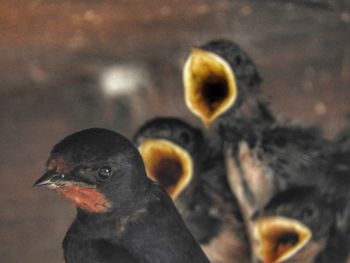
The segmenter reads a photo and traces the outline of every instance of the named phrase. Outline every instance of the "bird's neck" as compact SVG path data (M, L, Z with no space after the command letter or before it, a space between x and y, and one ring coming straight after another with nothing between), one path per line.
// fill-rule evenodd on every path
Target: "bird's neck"
M275 120L267 105L260 101L256 99L252 98L253 99L248 99L242 102L236 106L226 115L221 118L218 123L218 130L221 137L224 141L238 142L243 140L248 142L249 144L253 144L263 131L274 124Z
M186 227L171 200L165 192L155 186L144 200L143 208L136 211L127 217L122 218L117 224L117 232L116 241L137 258L143 262L167 262L171 263L180 262L208 262L200 248Z
M240 122L244 120L249 123L252 124L256 123L260 125L265 124L269 124L274 121L274 117L271 111L266 103L258 98L251 98L249 97L237 105L238 109L234 109L234 116L230 118L235 118L240 119Z
M78 208L77 211L77 215L71 227L74 231L73 233L76 231L79 235L83 234L85 238L90 240L97 239L108 239L112 237L111 230L114 226L116 220L114 214L109 212L107 213L90 213Z
M86 233L89 237L94 238L101 239L99 238L108 239L112 237L116 230L115 228L116 224L124 224L131 218L143 211L142 206L143 208L145 202L144 198L146 195L147 190L150 186L151 182L149 184L145 183L143 188L139 187L138 189L128 189L133 192L133 197L129 204L125 204L120 201L115 200L111 209L106 212L98 213L92 213L84 210L78 207L77 210L77 215L75 220L79 225L81 230Z

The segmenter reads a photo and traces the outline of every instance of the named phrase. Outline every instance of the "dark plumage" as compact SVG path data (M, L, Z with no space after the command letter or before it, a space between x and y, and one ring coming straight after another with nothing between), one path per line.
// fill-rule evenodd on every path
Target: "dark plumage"
M326 177L323 177L320 186L328 195L342 202L342 201L350 204L350 194L349 190L350 184L350 128L347 128L339 134L333 141L328 150L324 154L324 158L328 159L327 160L327 168L325 169Z
M192 52L189 56L184 68L184 77L185 99L186 103L191 111L202 119L207 125L210 124L226 144L232 145L233 149L232 154L235 155L235 159L239 159L239 153L248 152L252 151L256 141L259 140L263 131L270 128L274 123L274 119L268 108L261 97L260 90L261 78L254 63L244 51L235 43L225 40L214 40L196 49L201 51L200 53ZM254 198L249 187L248 183L245 178L241 177L236 179L234 185L236 189L234 191L244 212L254 209L248 206L253 205L247 200ZM214 106L223 103L227 100L229 102L223 111L218 111L214 108L210 106L210 96L217 98L216 92L223 90L228 90L231 88L233 92L224 92L225 96L215 102ZM211 116L210 121L206 121L206 112L201 105L208 105L214 112ZM216 73L217 63L227 70L220 74ZM212 83L214 78L216 85L209 85L211 92L207 92L208 88L208 82ZM201 68L210 68L203 72ZM189 94L195 94L193 100ZM260 163L258 169L262 170ZM253 179L259 182L264 182L260 180Z
M126 139L120 135L108 130L95 128L78 132L68 136L54 146L47 164L47 172L34 185L46 185L76 204L78 208L77 215L66 235L63 243L65 262L183 262L209 262L204 254L186 227L168 195L146 176L142 159L135 147Z
M289 201L297 203L299 199L302 200L302 196L298 197L298 194L293 194L293 190L287 191L296 187L318 187L325 176L325 170L328 164L328 161L324 154L328 149L329 143L322 138L316 130L284 125L281 126L272 126L268 129L264 129L254 140L240 141L237 148L234 144L228 153L226 158L228 169L228 178L232 189L236 193L246 219L246 223L252 240L251 241L254 245L253 238L254 232L251 218L254 214L264 212L266 204L275 196L282 192L286 191L285 197L291 195ZM328 250L327 246L333 242L331 237L336 229L334 223L330 231L324 234L322 242L318 243L310 249L315 257L323 253L320 249ZM329 223L334 221L326 217L321 217L322 224L327 228ZM292 257L293 262L303 262L305 261ZM307 198L319 198L321 194L315 196L311 196ZM311 255L310 260L305 262L328 262L326 261L311 261ZM324 197L322 199L324 200L328 197L323 193ZM292 210L288 211L292 216ZM337 213L341 210L335 209ZM322 204L321 200L318 204Z
M245 228L241 221L241 217L238 205L228 186L226 179L226 173L222 149L222 141L216 136L207 134L181 120L174 118L165 117L151 120L142 125L134 137L134 140L143 155L144 159L148 159L147 155L151 155L151 160L146 162L146 168L151 175L152 173L152 166L160 166L163 161L161 155L167 155L158 151L148 152L144 151L143 144L152 141L156 144L164 140L176 145L185 151L191 159L192 165L192 169L187 176L190 177L189 183L182 188L180 194L173 196L175 204L189 229L196 239L201 245L209 258L213 262L247 262L249 254L245 232ZM155 178L163 187L167 177L171 177L171 170L165 167ZM173 155L173 159L180 158ZM168 160L167 167L170 167Z
M339 262L345 262L346 256L350 262L350 191L349 193L350 185L350 130L348 127L337 136L329 148L328 151L324 152L324 157L327 161L327 164L323 167L319 167L325 175L318 180L318 186L330 201L331 200L336 211L333 215L336 221L335 227L332 235L332 239L328 244L326 251L323 255L324 260L321 262L326 262L337 258Z
M238 144L232 143L231 156L227 156L227 163L230 168L228 173L232 188L241 187L233 184L238 180L244 185L241 199L250 210L249 215L251 216L254 211L263 208L266 204L274 195L291 187L296 186L304 186L315 185L324 174L320 168L325 166L327 162L323 152L328 144L320 135L317 130L285 125L276 125L265 129L256 137L249 140L240 140Z
M271 113L259 90L261 79L253 62L235 43L223 40L218 40L207 43L198 49L205 51L202 59L202 53L190 55L184 68L185 100L190 110L204 121L206 125L211 124L214 129L225 143L226 161L228 169L228 178L231 188L238 200L243 213L251 239L253 235L251 218L254 214L262 212L264 208L275 195L294 187L316 187L325 188L324 179L333 174L334 166L328 162L331 143L325 139L317 128L307 128L278 121ZM215 112L217 104L229 102L221 112L220 107L216 114L211 114L210 118L206 118L209 109ZM217 85L210 85L211 93L203 92L208 89L208 84L212 79L216 80ZM213 100L208 99L208 94L214 98L221 98L211 105ZM195 101L189 94L200 94ZM236 92L222 92L222 90L230 90L230 88ZM218 64L226 70L220 72ZM340 188L333 184L335 191ZM203 68L213 68L204 70ZM328 168L329 172L325 173Z
M271 113L260 92L261 77L254 63L244 51L235 43L225 40L216 40L203 45L199 49L210 54L202 55L190 55L184 69L185 93L192 90L200 91L206 89L207 82L214 78L218 78L215 70L201 71L203 66L218 68L217 63L227 69L224 74L220 74L220 86L229 87L233 78L235 92L234 99L225 110L210 121L215 123L213 128L227 145L225 150L229 149L231 153L226 155L230 168L230 179L232 187L245 212L249 212L248 217L256 210L264 206L275 193L282 191L293 185L311 184L315 177L314 163L323 162L322 153L323 149L327 147L328 142L322 137L318 129L301 127L277 121ZM220 90L217 85L211 88L211 96ZM205 103L205 96L199 96L198 104ZM199 76L203 80L198 82L194 76ZM193 111L193 107L189 107L197 116L198 112ZM186 105L192 105L188 100ZM230 97L228 91L225 96Z

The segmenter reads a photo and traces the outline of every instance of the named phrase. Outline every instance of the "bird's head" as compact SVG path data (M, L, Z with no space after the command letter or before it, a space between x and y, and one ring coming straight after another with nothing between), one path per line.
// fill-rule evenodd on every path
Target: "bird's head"
M256 94L261 81L260 76L254 64L247 54L235 43L225 40L215 40L197 48L193 48L186 61L183 70L183 78L185 93L185 101L188 108L201 119L204 124L209 125L220 116L230 110L235 106L239 107L248 96Z
M148 177L155 181L165 189L174 201L177 208L191 232L199 243L207 242L211 237L217 233L219 225L222 219L218 210L213 203L212 196L212 188L206 187L208 183L204 180L202 172L202 166L211 168L209 163L202 163L207 154L207 142L204 138L202 132L198 129L177 118L164 117L150 120L141 126L134 137L134 141L139 149L144 161Z
M325 244L333 221L331 209L317 188L309 187L301 187L287 190L279 194L273 198L260 214L255 216L253 222L253 230L255 250L255 257L266 263L272 263L283 262L292 259L296 262L302 262L306 259L310 260L316 257Z
M134 141L138 147L144 161L148 177L157 182L165 189L174 200L191 185L195 183L194 177L196 176L196 162L200 153L200 148L202 145L198 142L202 141L202 133L197 129L193 127L181 120L174 118L156 118L145 123L137 132L134 137Z
M114 132L104 129L96 128L92 128L75 133L66 137L53 147L49 158L46 165L46 169L44 175L35 182L34 186L47 186L60 194L83 210L92 213L103 213L117 209L121 210L128 209L127 203L133 203L129 201L137 197L137 194L142 192L144 184L143 183L147 180L142 159L137 150L132 143L122 136Z

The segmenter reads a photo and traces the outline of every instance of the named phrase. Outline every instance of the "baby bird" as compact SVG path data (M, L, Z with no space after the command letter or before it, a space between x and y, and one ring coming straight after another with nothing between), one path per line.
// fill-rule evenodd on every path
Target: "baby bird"
M256 213L261 212L274 196L293 187L313 186L325 174L317 166L324 167L327 163L324 153L329 146L329 142L323 138L319 129L313 127L307 128L278 121L269 110L268 106L260 92L261 79L257 69L253 62L245 52L235 43L224 40L214 40L198 48L194 48L188 57L184 67L183 73L186 104L191 111L202 120L206 126L211 126L224 142L224 148L227 171L228 182L240 205L247 226L252 247L254 240L252 218Z
M261 131L271 126L274 122L274 118L261 98L260 91L261 78L254 63L244 51L235 43L225 40L214 40L198 48L194 48L188 57L184 66L183 73L185 96L185 101L190 111L200 118L206 126L210 125L224 142L228 145L233 145L235 154L250 148L251 141L256 139L261 133ZM247 183L241 182L236 182L234 192L245 214L251 209L252 204L247 202L247 198L240 193L247 192Z
M310 183L314 177L314 170L306 169L314 163L323 161L321 153L328 143L317 128L306 128L277 121L270 111L260 92L261 78L255 65L246 53L235 43L225 40L214 40L198 48L194 48L188 57L183 70L185 95L185 101L189 109L207 125L211 125L225 143L226 161L229 169L228 176L231 187L237 198L245 214L249 217L258 209L264 207L274 194L287 188L295 183L306 184ZM310 172L308 176L303 175Z
M306 263L319 262L330 262L325 260L328 248L328 244L335 241L333 237L335 225L335 217L336 209L333 203L316 187L294 187L282 192L277 195L268 203L266 207L253 217L254 241L254 252L256 260L260 260L265 263L290 262ZM345 262L339 257L334 257L333 262Z
M172 197L187 226L212 262L248 262L249 258L245 227L241 220L241 216L237 202L231 192L226 180L226 173L222 149L222 143L218 137L211 136L177 118L164 117L151 120L142 125L134 137L134 141L139 148L144 160L148 176L159 183Z
M195 115L199 117L206 126L213 125L218 119L220 123L223 119L226 125L229 119L234 119L236 123L241 121L245 123L249 120L257 124L260 123L264 125L268 120L272 121L273 119L266 106L261 100L260 87L262 80L254 63L245 51L233 42L225 40L213 40L197 48L193 48L186 61L183 70L183 76L185 100L186 105Z

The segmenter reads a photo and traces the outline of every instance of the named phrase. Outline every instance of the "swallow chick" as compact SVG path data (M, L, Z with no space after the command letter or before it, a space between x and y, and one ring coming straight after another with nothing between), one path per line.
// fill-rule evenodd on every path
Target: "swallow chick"
M253 232L251 221L252 216L264 208L275 195L296 185L302 186L315 185L319 178L325 174L318 166L323 167L327 163L322 153L327 146L329 142L323 138L319 129L313 127L308 128L278 121L269 110L268 104L263 98L260 88L262 80L252 59L235 43L224 40L214 40L198 48L193 49L187 59L183 70L183 74L186 104L191 111L200 118L205 125L213 128L225 143L224 147L228 182L239 203L248 231L252 244Z
M275 121L266 104L261 97L260 91L260 87L262 80L258 71L254 63L244 50L235 43L227 40L215 40L209 42L198 48L193 48L187 59L183 69L183 76L185 99L186 104L190 111L200 118L205 125L213 127L215 131L227 145L233 145L235 148L233 152L235 154L246 150L250 150L250 145L255 142L260 135L262 131L272 126ZM238 178L234 184L234 192L244 212L250 209L250 205L243 193L247 194L247 183L243 182L246 178ZM248 170L254 170L255 167L249 167Z
M226 153L226 157L227 173L229 184L233 192L238 196L244 216L250 242L253 252L255 248L256 231L252 219L254 215L263 211L268 203L281 193L285 192L296 187L313 187L317 188L320 180L325 176L324 169L327 164L327 159L324 158L322 150L327 144L319 134L317 130L288 126L277 126L265 129L254 141L240 141L237 151L237 146L233 144ZM292 249L284 256L278 259L284 261L271 261L265 259L266 262L284 262L286 257L291 260L285 262L305 262L289 258L296 250ZM281 221L278 217L277 220L273 225L280 223L285 224L286 220ZM303 231L302 225L298 228ZM299 198L296 194L293 198ZM269 231L274 228L268 228Z
M332 203L320 191L317 187L295 187L280 193L273 198L262 211L253 217L254 244L255 248L254 253L256 262L270 263L287 262L307 263L308 262L330 262L322 260L323 254L327 253L327 247L330 242L334 242L332 236L334 232L335 220L335 209ZM336 256L332 262L346 262L337 260Z
M247 242L245 227L242 221L238 204L231 192L226 180L226 174L222 148L222 143L218 137L213 137L179 119L170 117L154 118L141 126L134 137L134 141L138 147L144 160L148 176L159 183L170 195L189 229L212 262L249 262L249 249Z
M270 111L267 103L262 96L260 88L262 80L254 63L245 51L233 42L225 40L214 40L198 48L194 48L188 57L184 66L183 73L186 106L207 125L212 126L225 143L225 151L231 151L226 157L230 172L228 174L231 187L242 205L248 209L250 218L255 207L264 207L273 195L277 192L285 189L296 181L301 180L301 184L310 182L310 176L302 176L300 171L318 161L322 161L317 159L327 144L319 129L313 127L308 128L278 121ZM208 109L212 109L212 115L208 115ZM307 169L312 173L311 169Z
M328 163L322 151L329 145L321 135L318 130L293 126L276 125L264 130L252 140L239 141L238 146L234 143L229 147L226 153L226 161L228 172L228 179L230 187L241 197L247 210L249 217L258 210L263 208L269 201L274 196L280 192L294 186L315 186L317 183L325 174L323 170Z
M122 136L114 132L98 128L92 128L75 133L66 137L54 146L47 162L45 174L35 182L34 186L47 186L73 203L77 206L77 215L63 240L64 257L66 262L146 262L209 262L202 250L186 227L167 193L147 177L142 159L139 153L132 143Z
M193 48L187 58L183 68L183 78L185 99L185 103L192 113L199 117L206 126L213 125L216 120L220 121L234 118L236 122L250 120L259 123L274 120L263 100L260 91L260 87L262 79L253 61L243 49L235 43L227 40L213 40L199 47Z
M226 161L228 168L228 179L232 189L237 189L236 185L242 184L244 192L240 193L250 210L245 212L249 216L264 210L264 205L277 195L281 192L291 195L291 200L301 198L294 194L295 190L287 191L296 187L317 188L318 194L309 195L308 199L322 200L317 202L322 208L322 202L332 208L332 220L320 214L320 216L328 231L323 236L323 240L317 242L319 250L314 246L308 246L304 257L288 257L294 253L286 254L287 262L328 262L332 261L342 263L348 258L350 249L349 226L349 195L347 190L349 186L349 165L350 155L344 138L337 140L337 143L326 141L317 129L307 129L295 126L277 125L264 130L255 142L253 141L244 142L237 155L233 153L234 149L228 154ZM256 233L249 217L247 223L248 231L253 237ZM286 262L283 257L277 262ZM331 220L332 226L326 226ZM265 228L268 232L272 228ZM281 221L277 217L277 222Z
M260 99L260 87L262 80L254 63L245 51L236 43L226 40L213 40L197 48L193 48L186 60L183 70L183 77L185 102L190 111L202 121L206 127L212 128L219 136L224 143L222 150L225 154L225 159L232 158L240 152L251 149L247 141L256 139L264 128L270 127L274 120L267 107ZM264 202L269 192L267 187L262 190L264 196L257 198L254 202L249 183L241 173L242 169L237 167L236 162L227 163L227 176L232 192L237 199L246 225L249 239L249 244L252 245L252 237L249 221L257 206ZM244 159L248 170L256 174L263 171L261 164ZM254 178L255 185L265 185L263 181ZM232 153L228 150L230 145L235 147Z

